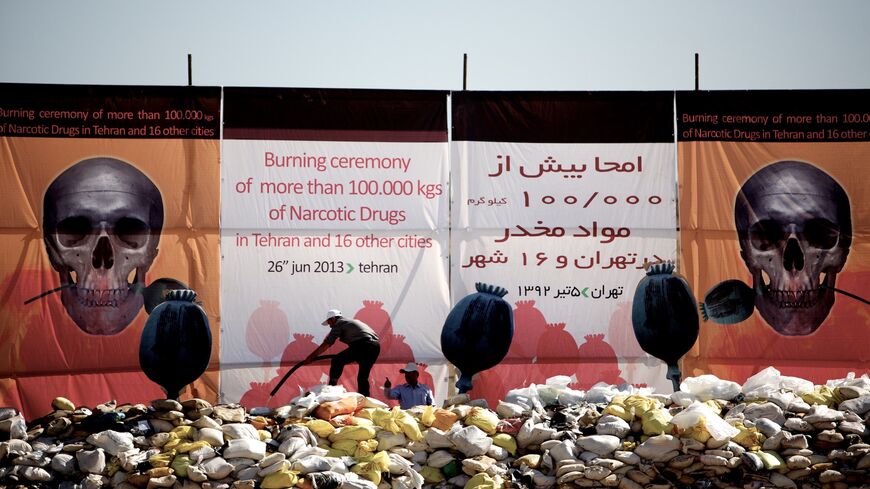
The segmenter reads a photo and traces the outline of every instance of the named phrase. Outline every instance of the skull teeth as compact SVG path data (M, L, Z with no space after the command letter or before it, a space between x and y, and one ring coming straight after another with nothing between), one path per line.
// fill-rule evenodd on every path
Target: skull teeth
M788 290L777 290L766 288L766 295L780 308L809 308L815 306L819 298L820 290L816 289L794 291Z
M77 298L80 305L87 307L110 307L117 308L126 298L129 293L129 288L109 289L90 289L77 287Z

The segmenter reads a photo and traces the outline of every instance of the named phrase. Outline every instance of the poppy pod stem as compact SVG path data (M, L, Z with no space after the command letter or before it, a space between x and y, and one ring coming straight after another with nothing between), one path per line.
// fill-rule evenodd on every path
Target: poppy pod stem
M669 363L667 372L666 377L672 381L674 392L680 391L681 375L681 371L677 363Z

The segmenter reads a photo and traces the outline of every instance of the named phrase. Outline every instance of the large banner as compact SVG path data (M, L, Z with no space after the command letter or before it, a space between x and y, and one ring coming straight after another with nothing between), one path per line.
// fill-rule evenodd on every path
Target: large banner
M20 407L29 416L48 412L52 398L62 394L77 404L92 406L113 399L138 403L167 395L141 372L138 360L140 339L146 317L143 298L158 278L169 278L195 289L211 322L213 351L210 370L184 394L217 400L219 281L218 229L219 225L218 183L220 90L215 88L18 85L0 85L0 191L5 203L0 222L0 405Z
M681 266L710 320L703 323L696 347L684 360L684 375L710 373L739 382L770 364L785 373L819 382L868 369L870 358L866 345L870 323L870 309L857 297L870 297L870 199L866 175L870 152L870 98L867 91L745 91L737 92L681 92L677 94L680 182Z
M302 390L328 381L328 360L299 368L279 390L279 381L325 340L327 310L369 324L380 337L381 353L368 382L371 394L383 400L383 382L402 383L401 368L414 361L438 402L452 393L457 373L441 352L442 327L452 306L484 284L503 287L514 315L514 337L506 353L469 346L466 354L505 359L475 377L471 395L496 403L509 390L565 374L574 389L627 382L671 392L665 363L642 352L632 328L632 299L649 263L673 259L700 303L704 319L697 343L683 359L683 377L709 373L738 382L768 366L818 382L869 369L870 357L864 346L870 324L870 198L864 176L870 155L870 91L678 92L589 92L464 92L234 88L140 87L2 84L0 88L0 193L7 203L0 219L0 405L18 406L30 417L45 413L56 395L90 407L111 399L138 403L166 395L141 372L138 352L151 301L169 288L194 288L211 324L212 352L208 371L181 395L254 407L284 405ZM338 382L357 390L357 364L350 364ZM452 112L452 142L448 143L448 107ZM339 341L325 355L345 349Z
M514 307L515 330L512 345L502 364L479 375L472 393L496 403L508 389L541 382L555 375L572 376L572 388L587 389L599 381L618 384L625 381L668 389L664 364L644 354L635 340L631 322L631 305L636 285L643 276L645 263L676 258L675 152L673 138L673 96L671 92L555 93L460 92L453 94L453 187L452 294L455 302L473 291L477 281L507 288L506 298Z
M421 382L434 388L436 396L444 396L446 366L440 351L440 328L449 310L448 275L448 165L446 92L246 89L225 89L222 190L223 326L221 385L224 399L252 406L285 404L303 388L328 381L328 362L302 367L271 400L269 394L287 371L313 351L325 338L330 328L321 325L329 309L339 309L345 317L358 319L372 327L381 338L381 354L370 378L372 396L384 399L382 385L388 377L395 384L402 383L399 369L414 361L420 364ZM357 389L357 364L346 367L340 382L349 389ZM331 355L347 347L338 341L326 353Z

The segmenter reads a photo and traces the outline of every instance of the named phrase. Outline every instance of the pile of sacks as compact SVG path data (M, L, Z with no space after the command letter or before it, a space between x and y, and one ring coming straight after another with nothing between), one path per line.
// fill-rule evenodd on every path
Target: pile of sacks
M870 488L870 447L866 420L870 411L870 378L852 376L817 386L803 380L784 376L770 367L741 385L706 375L684 380L680 392L665 396L627 385L598 385L585 392L568 389L569 378L557 377L542 385L513 390L492 410L484 402L461 395L447 401L444 408L420 406L407 410L391 408L376 400L322 385L284 407L245 409L238 405L212 405L200 399L154 401L149 405L117 405L112 401L88 410L57 397L51 414L28 424L13 408L0 411L0 479L6 487L117 488L125 489L184 488L419 489L423 487L463 487L467 489L609 487L625 489L706 488Z

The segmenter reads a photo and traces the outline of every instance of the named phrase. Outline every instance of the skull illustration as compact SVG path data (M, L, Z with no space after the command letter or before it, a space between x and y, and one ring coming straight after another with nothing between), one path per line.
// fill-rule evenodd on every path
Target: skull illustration
M829 175L811 164L795 161L779 161L760 169L747 180L738 192L735 203L735 221L743 260L752 274L757 308L766 322L782 335L807 335L814 332L827 317L833 305L836 276L844 267L852 241L852 228L849 198L843 188Z
M157 248L163 223L163 204L160 191L146 175L128 163L110 157L97 157L80 161L60 174L45 191L43 207L43 228L45 245L52 267L59 273L61 285L73 285L62 291L62 302L68 314L83 332L99 335L111 335L119 333L135 318L143 304L142 293L146 274L158 252Z

